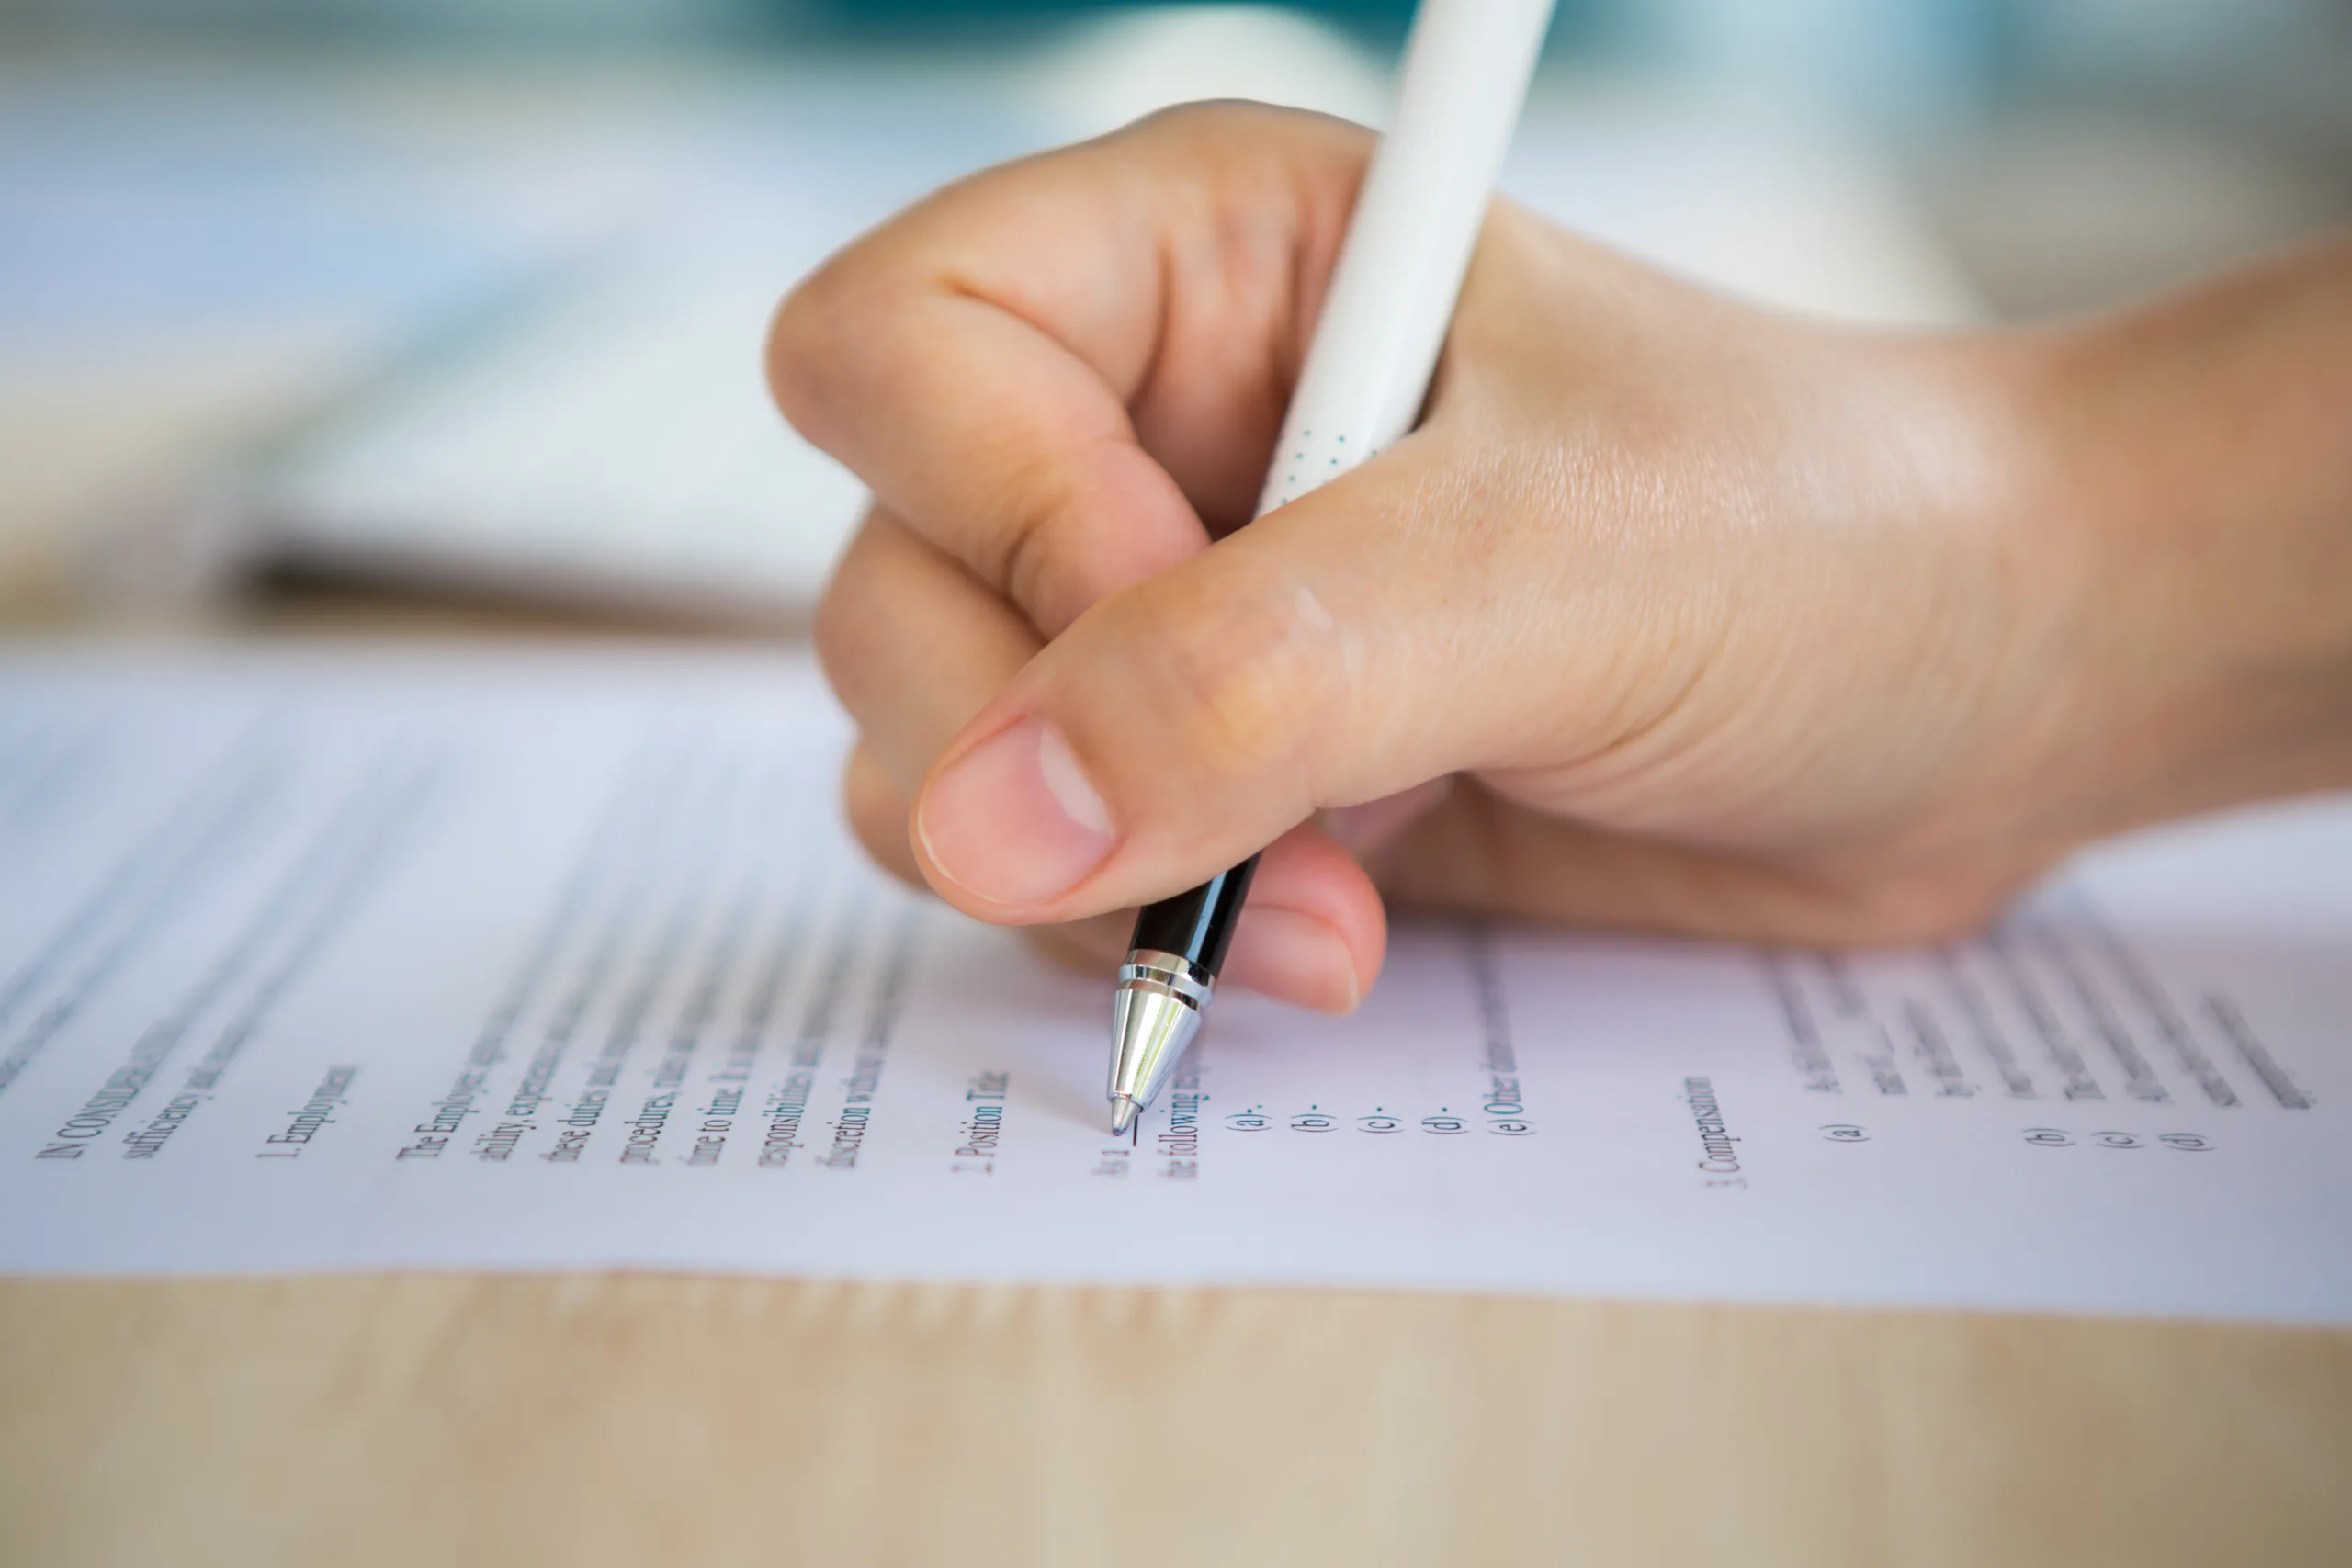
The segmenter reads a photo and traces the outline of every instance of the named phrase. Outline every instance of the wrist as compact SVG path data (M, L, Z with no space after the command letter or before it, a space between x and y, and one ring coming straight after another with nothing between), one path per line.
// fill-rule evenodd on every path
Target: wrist
M2076 717L2101 754L2089 761L2109 829L2256 798L2352 784L2352 460L2346 457L2343 410L2352 406L2352 249L2280 263L2146 310L2011 343L2010 373L2034 479L2026 490L2039 525L2070 535L2088 569L2077 585L2085 681Z

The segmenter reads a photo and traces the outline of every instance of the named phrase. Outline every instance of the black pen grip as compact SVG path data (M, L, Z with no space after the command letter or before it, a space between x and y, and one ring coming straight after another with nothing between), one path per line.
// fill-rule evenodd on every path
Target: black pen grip
M1193 889L1145 907L1139 915L1130 950L1152 950L1181 955L1213 980L1218 975L1259 859L1256 855Z

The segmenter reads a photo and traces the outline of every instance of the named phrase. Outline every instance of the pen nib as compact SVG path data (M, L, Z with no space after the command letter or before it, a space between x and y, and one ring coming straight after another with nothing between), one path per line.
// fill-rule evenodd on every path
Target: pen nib
M1113 1032L1115 1047L1105 1091L1113 1106L1113 1133L1126 1133L1169 1081L1197 1031L1214 983L1182 958L1151 950L1131 953L1113 997Z

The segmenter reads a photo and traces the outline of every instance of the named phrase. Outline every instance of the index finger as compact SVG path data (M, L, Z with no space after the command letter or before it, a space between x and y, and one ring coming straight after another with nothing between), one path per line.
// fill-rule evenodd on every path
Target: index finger
M845 249L797 289L779 312L769 344L769 374L779 406L803 434L856 472L893 513L1013 602L1050 637L1102 596L1197 552L1212 535L1246 521L1369 147L1369 134L1341 122L1250 106L1219 105L1163 115L1101 141L989 171L940 192Z

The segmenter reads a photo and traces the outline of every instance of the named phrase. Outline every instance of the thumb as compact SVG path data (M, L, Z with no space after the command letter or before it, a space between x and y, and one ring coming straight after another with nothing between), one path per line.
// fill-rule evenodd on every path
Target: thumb
M913 842L925 876L950 903L988 919L1063 921L1169 896L1242 860L1324 808L1380 799L1459 770L1510 766L1579 740L1548 694L1577 689L1573 605L1535 564L1572 551L1532 548L1522 493L1465 477L1440 442L1415 436L1356 471L1092 607L1047 646L944 751L915 803Z

